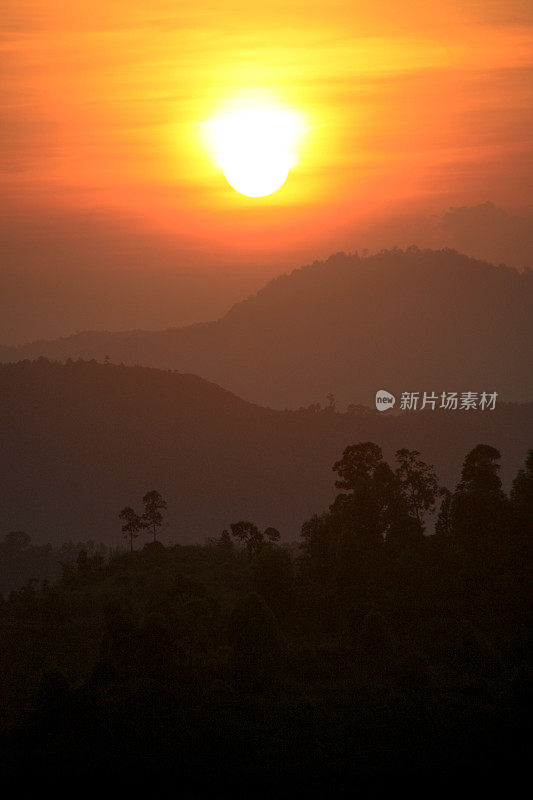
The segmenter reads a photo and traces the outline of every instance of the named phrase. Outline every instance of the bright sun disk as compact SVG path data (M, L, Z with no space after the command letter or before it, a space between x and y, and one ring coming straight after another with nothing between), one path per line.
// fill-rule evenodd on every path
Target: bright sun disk
M228 112L206 123L209 145L215 160L221 168L229 184L239 193L251 197L261 197L269 195L279 190L286 180L290 170L296 162L295 149L302 132L303 127L300 115L293 111L280 107L264 105L249 105Z

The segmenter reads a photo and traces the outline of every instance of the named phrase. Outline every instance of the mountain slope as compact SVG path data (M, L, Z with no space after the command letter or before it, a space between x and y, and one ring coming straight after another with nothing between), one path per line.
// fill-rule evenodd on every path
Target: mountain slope
M494 412L411 412L400 416L340 414L329 411L276 411L256 406L198 377L148 369L80 362L64 365L43 360L0 366L0 449L4 471L0 485L0 535L12 530L25 530L35 542L89 539L120 543L119 510L128 504L138 508L143 494L154 487L169 500L162 541L200 542L238 519L250 519L262 526L275 525L287 540L297 537L301 523L315 512L325 510L335 495L332 465L347 444L371 440L381 445L388 460L401 446L420 450L426 460L436 465L442 483L454 487L466 452L481 441L502 449L502 475L507 487L525 458L533 430L533 404L498 406Z
M43 356L54 359L79 358L103 360L108 355L112 361L192 372L226 387L250 401L279 408L300 406L320 401L331 391L343 403L372 403L376 389L385 388L398 394L404 391L497 391L503 399L523 401L533 399L533 371L530 366L530 349L533 338L533 273L493 266L450 251L409 250L385 252L366 258L341 254L277 278L252 297L232 307L225 317L215 322L158 332L85 333L52 342L39 342L19 348L0 348L0 360L6 361Z

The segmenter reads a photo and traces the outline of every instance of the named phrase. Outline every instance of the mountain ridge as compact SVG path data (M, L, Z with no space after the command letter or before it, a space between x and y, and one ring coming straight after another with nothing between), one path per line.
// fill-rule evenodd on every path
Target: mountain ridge
M296 540L301 524L313 514L324 512L336 495L332 466L347 445L363 441L376 441L392 464L395 451L403 447L420 450L425 461L435 464L441 483L454 488L465 454L478 443L486 441L502 450L502 477L507 488L524 461L533 428L533 404L498 404L495 411L451 412L408 412L401 415L338 413L331 409L283 411L257 406L198 376L146 368L78 361L66 365L41 359L0 366L0 447L6 467L0 487L0 531L24 530L36 541L94 540L120 543L121 539L118 511L126 505L138 506L145 491L155 488L167 498L169 506L161 539L198 544L239 519L250 519L263 527L274 525L286 540Z
M422 250L412 247L404 251L398 249L364 257L343 252L273 279L255 294L233 305L225 315L214 321L158 331L81 332L58 340L36 342L17 348L0 348L0 362L43 356L54 359L95 359L195 373L224 386L250 401L279 408L296 407L320 401L332 391L343 403L371 403L376 390L385 387L395 393L403 391L498 391L504 399L524 401L533 398L533 376L529 366L529 347L532 336L533 280L531 271L520 272L504 265L496 266L447 250Z

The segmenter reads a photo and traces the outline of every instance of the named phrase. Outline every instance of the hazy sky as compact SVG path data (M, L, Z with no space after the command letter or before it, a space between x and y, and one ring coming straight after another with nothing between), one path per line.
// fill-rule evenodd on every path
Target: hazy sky
M529 0L468 0L435 4L420 0L359 2L274 0L261 8L244 1L200 0L192 4L159 0L2 0L0 154L2 174L1 229L3 245L0 341L6 343L88 327L157 327L210 316L272 274L335 250L392 244L408 235L414 240L427 220L453 206L474 206L489 200L516 216L530 213L532 180L533 6ZM268 198L250 199L232 191L204 145L201 126L234 98L257 97L295 109L307 120L297 163L283 189Z

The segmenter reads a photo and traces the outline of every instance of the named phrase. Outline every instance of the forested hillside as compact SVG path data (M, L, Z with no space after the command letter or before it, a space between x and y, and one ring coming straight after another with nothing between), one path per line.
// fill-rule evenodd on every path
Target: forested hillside
M24 530L35 543L96 540L111 545L120 541L119 509L136 504L148 489L158 489L168 500L168 511L161 537L162 542L197 543L217 534L232 521L251 518L263 527L271 525L280 531L285 542L297 538L303 520L332 503L331 467L347 444L362 441L376 441L389 459L404 446L420 451L426 461L435 465L441 483L452 489L457 482L463 453L481 441L502 449L502 476L507 489L525 455L532 430L533 405L496 405L496 410L412 411L396 416L385 413L336 413L331 405L299 411L274 411L248 403L225 390L198 377L150 369L79 362L63 365L43 360L0 366L0 448L5 467L0 485L0 531Z

